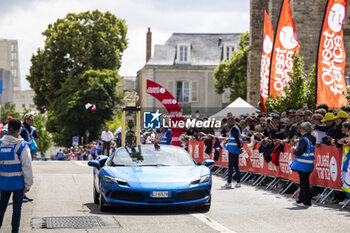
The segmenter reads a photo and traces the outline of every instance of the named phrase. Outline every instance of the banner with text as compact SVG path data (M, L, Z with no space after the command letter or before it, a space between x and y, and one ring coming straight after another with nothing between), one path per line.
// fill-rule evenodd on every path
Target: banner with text
M289 0L283 0L282 6L277 25L277 28L274 40L274 44L272 52L272 57L270 70L269 85L269 95L275 96L284 93L284 88L291 79L288 73L293 70L293 60L292 55L299 52L300 46L297 40L296 28L294 22L290 8Z
M320 35L316 65L317 65L316 84L316 103L319 104L323 103L332 108L340 108L348 103L348 102L344 95L346 92L346 85L344 76L345 72L346 58L346 54L344 46L343 30L343 26L346 16L347 0L328 0Z
M285 145L283 152L280 153L278 161L280 165L276 166L272 162L268 163L264 160L263 154L258 151L261 143L257 143L251 150L248 146L248 143L242 143L245 150L239 157L239 166L242 171L247 171L259 174L283 178L297 183L300 181L297 172L291 170L290 163L294 160L294 156L291 145ZM342 149L331 146L321 145L315 149L315 165L314 170L311 174L310 179L310 184L333 188L334 189L341 190L341 178L342 156ZM194 160L201 163L208 159L212 159L214 156L213 151L210 155L204 154L205 146L203 141L192 140L188 142L188 151ZM228 166L228 158L229 154L226 149L221 149L219 160L215 162L218 165L226 167Z
M261 102L265 107L265 101L268 96L269 88L269 78L270 70L271 54L273 46L273 40L274 36L273 27L270 19L265 9L264 12L264 21L263 38L262 53L260 69L260 90Z

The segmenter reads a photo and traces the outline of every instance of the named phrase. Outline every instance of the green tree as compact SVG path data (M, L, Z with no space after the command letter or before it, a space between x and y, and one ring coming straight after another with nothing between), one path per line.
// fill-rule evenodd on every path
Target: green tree
M71 139L69 135L80 136L85 136L85 131L89 129L92 139L97 136L96 128L111 118L114 106L119 100L119 95L115 94L119 78L117 72L121 65L122 52L127 48L127 28L124 20L118 18L109 12L103 13L96 10L92 12L84 12L79 14L69 13L65 18L57 20L54 24L50 24L43 34L46 38L45 47L32 56L32 65L27 79L35 92L34 102L40 111L48 113L47 129L53 133L53 138L58 145L67 146L71 145ZM86 102L95 103L98 109L93 115L88 111L83 111ZM93 82L89 83L84 78ZM98 122L96 126L91 126ZM94 93L86 93L89 91Z
M218 94L222 94L225 88L230 88L230 100L232 101L239 97L246 99L247 95L247 59L249 43L249 33L247 32L240 35L239 47L239 51L233 51L231 60L226 60L220 63L214 71L215 90Z
M89 70L74 79L67 79L67 80L59 91L59 97L54 101L55 111L49 111L48 130L53 133L53 140L59 145L71 146L72 136L86 136L86 131L89 130L89 139L95 139L99 137L105 121L111 120L116 110L116 104L120 103L122 94L117 91L117 84L120 79L116 71L108 70L97 71L93 70ZM96 110L85 109L85 104L88 102L96 105Z
M122 124L122 111L120 110L118 110L113 119L107 122L106 125L110 128L108 129L112 132L116 132L114 131L117 130Z
M6 103L2 106L1 107L1 116L0 118L1 122L5 122L6 121L8 116L12 116L13 118L17 118L21 120L21 118L20 114L16 111L15 110L15 105L10 103Z
M52 139L47 131L45 127L47 119L45 115L43 114L38 114L34 116L34 118L35 120L33 125L36 129L39 139L39 151L42 155L43 154L50 148L52 143Z
M314 104L315 92L315 66L312 67L312 71L307 75L305 74L304 69L303 57L299 55L294 54L293 57L294 63L292 72L288 73L291 79L285 87L283 94L277 95L275 97L269 96L266 101L265 106L268 112L281 112L286 111L290 109L297 109L302 108L305 103L311 110Z

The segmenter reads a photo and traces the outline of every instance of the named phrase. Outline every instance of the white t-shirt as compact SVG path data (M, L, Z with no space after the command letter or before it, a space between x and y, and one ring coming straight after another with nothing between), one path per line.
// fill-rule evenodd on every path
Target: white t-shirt
M113 140L114 138L114 137L111 131L103 131L101 135L102 141L106 141L108 142Z

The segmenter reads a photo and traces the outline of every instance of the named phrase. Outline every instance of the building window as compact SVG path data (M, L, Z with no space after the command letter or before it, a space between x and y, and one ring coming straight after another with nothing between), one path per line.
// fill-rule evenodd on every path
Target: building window
M14 52L15 50L15 45L13 44L11 44L11 52Z
M24 104L22 104L22 108L25 108L27 106Z
M176 62L179 63L188 63L190 62L191 52L191 48L190 44L181 44L177 46L177 55Z
M177 95L176 96L177 102L181 102L188 103L190 100L190 83L187 81L183 82L176 82L176 90Z
M232 53L234 50L234 45L225 45L224 48L224 60L231 60L232 58Z
M20 100L24 100L25 99L24 95L21 95L20 98Z
M35 108L35 105L33 104L29 104L29 108Z
M11 60L17 60L17 56L16 53L11 53Z
M17 73L17 70L13 69L12 71L11 69L11 75L12 73L13 77L16 77Z
M180 46L180 62L186 62L188 58L188 47L186 46Z

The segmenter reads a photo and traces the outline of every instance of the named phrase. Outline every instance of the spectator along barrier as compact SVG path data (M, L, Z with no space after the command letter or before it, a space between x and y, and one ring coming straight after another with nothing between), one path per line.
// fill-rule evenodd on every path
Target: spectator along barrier
M262 175L285 179L297 183L299 182L299 178L297 172L293 172L289 166L289 165L294 159L294 155L291 150L292 146L288 145L285 145L283 152L279 153L278 166L271 162L267 163L264 159L263 154L258 151L260 143L255 144L251 151L248 147L248 143L244 142L243 145L245 149L244 153L240 154L239 160L239 164L241 171L249 172ZM321 145L315 149L315 165L314 170L311 174L310 179L310 184L321 186L326 188L324 194L329 196L333 190L341 190L341 169L342 149L331 146ZM188 152L196 162L203 162L204 160L213 158L214 152L213 149L211 155L204 154L205 146L203 141L190 140L188 143ZM220 156L218 161L216 161L216 165L227 167L228 165L228 151L225 149L220 149Z

